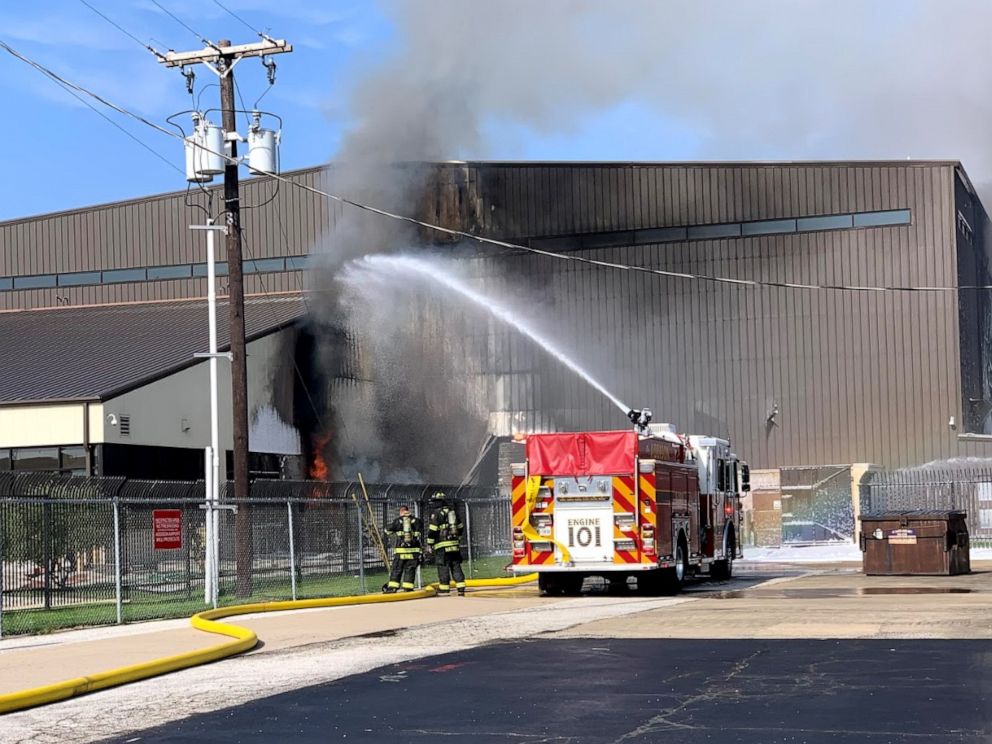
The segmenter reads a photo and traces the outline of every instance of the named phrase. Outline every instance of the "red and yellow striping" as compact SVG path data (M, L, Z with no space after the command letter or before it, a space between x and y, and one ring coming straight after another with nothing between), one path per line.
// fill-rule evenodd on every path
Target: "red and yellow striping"
M615 546L613 564L631 564L640 562L637 529L637 496L635 490L635 479L630 476L616 476L612 479L613 485L614 541ZM635 544L634 550L624 550L617 547L622 541ZM622 524L626 529L621 529Z
M656 555L653 544L657 521L655 506L655 479L653 474L638 474L636 482L634 476L616 476L612 478L613 489L614 541L634 541L634 550L615 549L613 564L654 563ZM529 516L527 506L527 479L521 475L513 475L511 482L512 523L514 530L514 541L521 535ZM535 550L531 540L525 540L522 550L515 546L513 553L513 563L525 565L541 565L553 562L555 553L552 541L537 544L550 546L551 550ZM533 513L554 514L554 498L547 501L538 501L533 506ZM553 481L548 480L543 483L553 492ZM627 519L617 517L617 515L630 515ZM626 529L620 529L621 522Z

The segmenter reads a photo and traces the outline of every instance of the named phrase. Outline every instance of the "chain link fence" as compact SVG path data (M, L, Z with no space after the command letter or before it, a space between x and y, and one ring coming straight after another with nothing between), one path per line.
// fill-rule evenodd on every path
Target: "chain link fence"
M873 471L866 474L860 486L861 514L911 510L962 510L967 512L967 522L972 544L982 547L992 547L992 462L985 461L944 462L893 471Z
M0 635L49 632L61 628L183 616L209 607L207 536L208 506L203 481L175 482L69 477L46 474L0 474ZM466 574L476 578L500 576L509 560L509 504L489 488L315 482L255 481L249 499L230 499L231 485L227 483L216 509L218 526L218 605L377 592L386 581L391 550L383 529L405 503L427 523L430 494L439 489L461 502L465 531L463 546ZM419 579L423 584L436 580L434 568L422 565Z

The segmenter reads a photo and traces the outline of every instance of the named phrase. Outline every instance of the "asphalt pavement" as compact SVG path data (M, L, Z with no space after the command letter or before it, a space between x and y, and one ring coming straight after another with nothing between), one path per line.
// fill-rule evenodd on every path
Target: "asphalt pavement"
M604 744L608 742L788 744L992 742L992 642L985 640L712 640L678 639L540 638L485 646L404 663L211 712L108 741L125 743L148 742L402 742L539 742Z

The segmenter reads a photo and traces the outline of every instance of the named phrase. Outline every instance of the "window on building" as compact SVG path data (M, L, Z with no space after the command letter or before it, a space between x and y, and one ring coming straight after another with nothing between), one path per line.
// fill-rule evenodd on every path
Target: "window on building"
M146 269L142 268L134 268L132 269L124 269L105 271L103 273L103 283L121 283L128 282L145 281L147 277Z
M91 272L81 272L62 274L58 274L58 286L69 286L92 285L101 283L101 272L97 271Z
M190 264L185 265L165 266L149 267L147 270L147 276L149 280L166 280L188 278L192 277L192 268Z
M192 268L194 277L207 277L207 266L204 262L203 264L194 264ZM228 276L228 262L217 262L215 268L216 276Z
M62 471L74 475L87 475L85 449L81 446L76 447L64 447L60 448L60 467Z
M630 231L616 231L612 232L596 233L580 236L581 247L585 249L592 249L626 245L634 244L634 234Z
M692 240L725 238L738 237L741 235L741 223L733 223L731 224L718 224L693 226L688 228L688 239Z
M37 275L33 276L13 277L13 289L19 289L51 288L56 286L57 282L55 275Z
M911 223L911 212L907 209L895 210L854 214L854 227L868 227L902 225L906 225Z
M285 259L281 258L273 258L271 259L259 259L246 261L244 265L244 274L254 273L281 272L285 270Z
M742 224L742 234L745 236L751 236L792 233L797 231L797 219L781 219L779 220L758 221Z
M12 469L11 462L11 453L9 449L0 449L0 472L8 472Z
M44 448L16 448L12 450L12 471L60 471L59 451L57 447L46 447Z
M799 232L816 231L840 229L849 229L853 227L853 215L848 214L844 215L835 215L812 217L799 218L797 221L797 228Z
M904 225L911 224L912 212L908 208L848 214L827 215L733 223L663 227L546 237L532 237L527 240L528 244L547 250L564 251L620 246L678 242L689 240L717 239ZM207 276L206 263L108 270L100 272L73 272L61 274L8 277L0 277L0 291L129 282L168 280ZM244 261L244 273L249 274L307 270L311 263L311 256L285 256ZM221 261L216 264L216 276L223 277L229 274L227 262ZM959 211L958 229L963 224L971 228Z
M664 228L658 228L644 229L635 231L635 243L642 244L673 242L679 242L687 240L687 227L666 227Z

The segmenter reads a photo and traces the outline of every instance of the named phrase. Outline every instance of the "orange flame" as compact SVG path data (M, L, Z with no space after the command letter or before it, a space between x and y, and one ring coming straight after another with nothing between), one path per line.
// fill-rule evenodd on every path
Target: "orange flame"
M325 481L329 481L329 469L324 454L324 450L330 439L330 434L317 434L312 437L313 455L313 461L310 466L309 473L310 477L316 480Z

